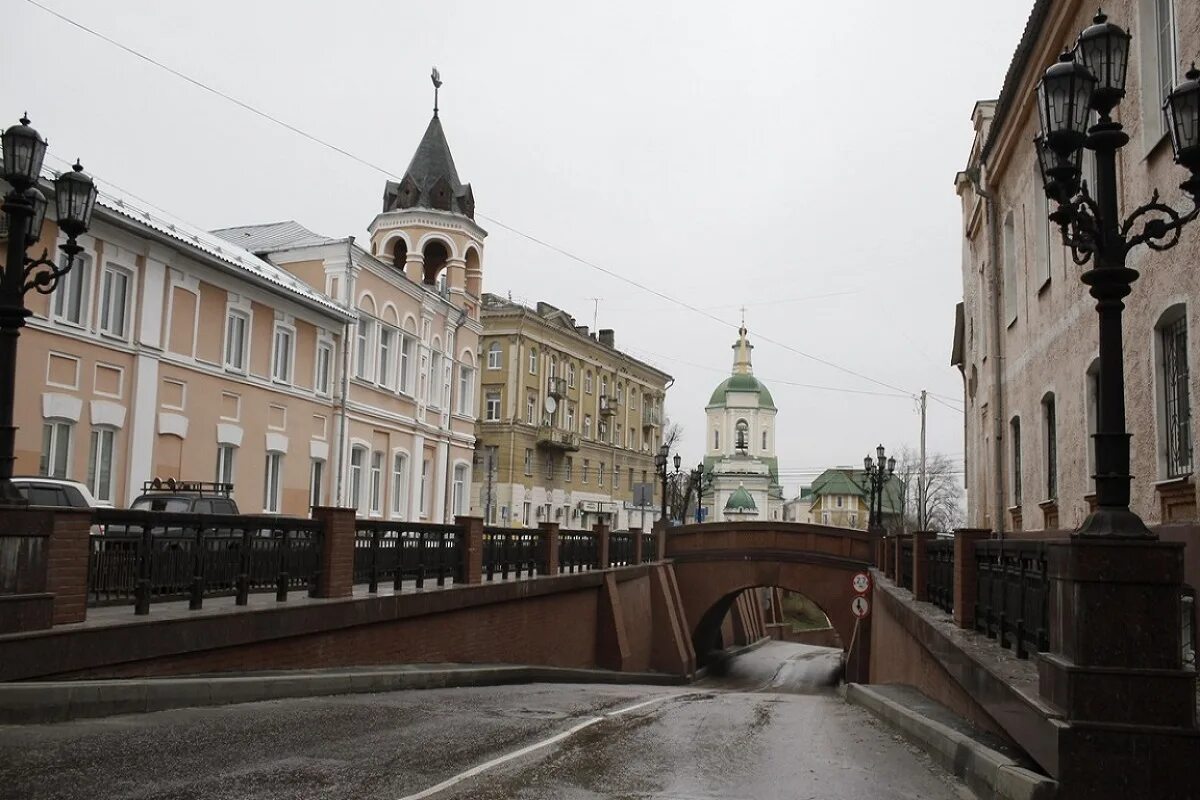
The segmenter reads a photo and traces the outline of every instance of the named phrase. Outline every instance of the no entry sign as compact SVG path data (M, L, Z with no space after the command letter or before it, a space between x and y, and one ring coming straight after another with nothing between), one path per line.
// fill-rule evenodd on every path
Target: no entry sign
M869 613L869 601L863 596L858 596L853 599L851 606L852 613L859 619L865 618Z
M869 590L871 586L870 576L865 572L859 572L852 577L852 587L855 592L859 594L866 594Z

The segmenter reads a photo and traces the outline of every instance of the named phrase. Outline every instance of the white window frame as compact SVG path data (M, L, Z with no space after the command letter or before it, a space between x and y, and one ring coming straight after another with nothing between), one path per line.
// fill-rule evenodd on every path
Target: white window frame
M584 390L586 394L592 394L593 390L593 377L592 372L589 370L585 371L584 384Z
M249 360L249 348L251 324L251 318L249 314L241 310L232 308L227 309L225 330L223 363L226 370L243 374L247 372ZM235 320L241 323L241 340L236 359L231 358L232 353L231 348L234 336L233 331Z
M407 452L397 450L393 452L392 471L392 478L391 517L401 519L406 518L408 509L409 459Z
M234 484L237 446L223 443L217 446L216 470L215 479L217 483Z
M533 465L533 452L532 448L526 448L525 452L523 465L524 467L524 474L527 476L532 475Z
M500 416L501 396L500 392L488 392L485 397L485 421L491 422L500 420Z
M454 517L465 516L466 512L465 502L467 495L467 489L466 485L467 477L467 464L460 463L455 465L453 469L452 498L451 508Z
M378 335L378 345L376 349L378 354L376 365L377 384L385 388L391 388L394 355L393 348L398 330L389 326L380 324Z
M71 420L58 418L46 418L43 423L43 440L39 471L41 476L63 479L67 479L70 473L74 428L75 423ZM65 437L65 443L61 442Z
M413 348L416 340L413 335L401 331L398 350L399 350L398 384L397 391L403 394L413 396L412 379Z
M276 321L273 332L272 347L271 375L274 382L290 385L292 383L295 354L295 328ZM280 354L280 340L286 342L286 351L281 365ZM282 365L284 371L282 376L279 372Z
M370 380L370 371L373 365L374 359L370 358L372 336L375 323L371 317L360 316L356 328L354 371L355 377L361 380Z
M537 375L538 359L538 353L536 348L530 348L529 353L529 375Z
M1002 279L1003 307L1006 325L1012 325L1018 317L1017 272L1015 219L1013 211L1009 209L1004 218L1002 224Z
M348 467L349 471L348 484L351 503L361 517L365 506L365 497L367 458L369 449L366 445L356 444L351 449Z
M309 492L309 498L310 508L321 506L324 498L324 482L325 460L313 457L310 461Z
M475 379L475 370L470 364L459 364L459 386L457 402L457 414L465 416L472 416L474 411L473 402Z
M384 452L376 450L371 452L369 494L369 512L371 516L378 516L382 515L383 499L382 470Z
M319 395L327 397L332 394L333 370L334 361L333 341L326 339L322 339L317 343L314 361L314 390Z
M427 492L430 461L427 458L422 460L420 483L420 495L418 499L418 510L419 516L423 518L428 516L428 503Z
M264 513L280 514L283 477L283 463L284 453L277 451L267 451L264 466L264 498L263 507Z
M50 305L51 317L55 322L75 328L86 328L89 322L90 296L90 283L93 261L90 255L83 253L77 255L69 272L60 279L54 291ZM64 312L68 299L68 292L78 289L78 319L73 319ZM59 257L60 266L65 266L68 257L64 254Z
M132 307L132 290L134 283L134 276L131 270L113 263L106 263L102 272L100 287L98 331L102 336L125 341L129 338ZM120 299L120 329L114 329L112 325L114 310L117 306L113 303L113 294L118 279L122 279L124 283L123 295Z
M497 370L502 369L502 345L498 342L492 342L489 346L487 357L487 368L490 370Z
M116 477L112 469L115 459L117 429L109 426L96 426L91 429L87 482L88 489L98 503L110 505L114 502ZM107 491L103 491L101 476L105 467L107 471Z

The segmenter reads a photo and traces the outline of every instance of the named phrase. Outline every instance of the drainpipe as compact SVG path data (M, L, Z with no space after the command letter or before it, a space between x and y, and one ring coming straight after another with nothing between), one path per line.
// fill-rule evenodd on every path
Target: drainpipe
M338 432L335 456L336 500L338 507L344 507L344 486L343 463L347 432L347 410L349 379L350 343L350 323L345 323L342 337L340 399L338 414ZM347 297L350 298L349 307L353 310L354 284L354 272L352 259L354 236L347 238L347 254L346 287Z
M998 207L994 195L982 188L980 180L980 167L974 167L966 173L976 194L985 201L987 209L988 255L990 266L988 277L988 298L992 314L992 334L991 338L993 430L994 511L993 516L994 528L1000 540L1004 538L1006 520L1004 482L1005 478L1004 450L1005 436L1005 426L1001 337L1003 330L1001 319L1002 312L998 277L1000 268Z

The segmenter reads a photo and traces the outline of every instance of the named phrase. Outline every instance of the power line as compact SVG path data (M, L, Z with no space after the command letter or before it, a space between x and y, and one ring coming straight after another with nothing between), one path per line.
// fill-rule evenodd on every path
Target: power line
M80 30L105 42L200 89L227 101L250 113L391 178L402 179L399 175L380 165L359 156L331 142L321 138L191 76L71 18L35 0L25 0L31 5ZM559 254L566 258L728 327L736 326L697 306L664 293L611 270L558 246L506 224L491 216L477 212L477 216L518 236ZM911 396L912 392L807 352L760 333L756 333L757 339L777 346L802 357L865 381Z

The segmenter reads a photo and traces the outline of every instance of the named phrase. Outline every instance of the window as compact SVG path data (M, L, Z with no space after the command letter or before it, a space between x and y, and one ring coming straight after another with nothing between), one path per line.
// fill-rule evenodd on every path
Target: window
M849 527L856 528L857 526L858 514L851 512L849 515Z
M73 423L63 420L52 420L44 423L41 459L39 467L39 474L43 476L65 479L68 473Z
M1162 104L1174 87L1176 76L1177 53L1176 40L1175 0L1154 0L1157 67L1155 74L1158 92L1153 98L1153 103L1161 109ZM1160 130L1165 131L1161 112L1157 117L1161 126Z
M1057 456L1056 433L1056 415L1055 398L1053 394L1047 394L1042 401L1043 422L1045 441L1044 445L1045 461L1045 497L1048 501L1057 499Z
M552 379L557 376L557 361L556 357L552 355L549 359L548 370L548 377Z
M315 391L319 394L329 396L331 391L333 353L332 344L328 342L319 342L316 351L314 385Z
M618 466L614 464L613 477L613 489L615 490L620 488L620 470Z
M382 451L374 451L371 458L370 475L370 513L375 516L382 512L382 477L383 455Z
M1167 478L1184 477L1192 472L1192 446L1190 422L1189 372L1187 356L1187 324L1183 306L1175 306L1164 314L1157 327L1161 357L1159 374L1160 382L1161 443L1164 456Z
M527 396L526 422L533 425L536 417L536 396L532 394Z
M1002 289L1006 324L1010 324L1016 319L1018 306L1016 292L1016 277L1015 228L1013 218L1013 214L1010 210L1005 216L1002 235L1003 261Z
M229 311L227 317L224 364L227 369L244 372L246 368L247 356L247 338L246 334L249 323L248 317L243 313L235 311Z
M838 509L843 507L843 496L837 495L835 498L835 505Z
M531 511L531 504L528 500L523 503L522 524L529 527Z
M414 338L401 333L400 346L399 388L400 392L412 395L412 353L414 345Z
M100 314L100 329L102 333L119 338L126 338L129 295L130 273L123 269L108 264L104 270L101 289Z
M408 461L407 455L401 452L397 452L393 455L391 498L391 509L393 516L405 517L407 511Z
M265 468L263 509L267 513L279 513L280 505L282 469L282 462L283 454L278 452L267 452L266 457Z
M361 513L365 505L363 494L363 473L366 457L366 447L353 447L351 451L350 464L350 504Z
M824 511L826 512L822 512L822 524L826 525L830 525L830 512Z
M1039 291L1051 280L1051 256L1053 239L1052 224L1049 218L1050 208L1048 199L1042 188L1040 171L1035 158L1034 167L1034 180L1032 184L1034 199L1033 206L1035 217L1033 221L1036 237L1035 255L1036 285Z
M622 426L619 422L615 426L615 435L613 441L614 445L620 446L623 436Z
M53 315L58 320L80 326L87 325L87 299L91 260L88 256L81 254L75 260L72 269L61 278L54 292ZM60 267L66 267L67 257L64 253L60 258Z
M597 471L597 485L603 487L604 483L604 479L606 468L605 462L600 462L599 467Z
M524 475L532 475L532 460L533 450L528 448L525 450L524 463Z
M1019 417L1014 417L1010 422L1010 427L1012 462L1011 466L1012 492L1012 506L1017 507L1022 506L1021 465L1021 430Z
M112 428L99 427L92 429L88 468L87 485L97 502L109 503L113 501L112 467L115 432Z
M576 379L576 369L574 363L568 363L567 368L567 383L569 388L574 388Z
M486 396L485 417L485 421L498 421L500 418L500 392L488 392Z
M585 393L590 394L593 392L593 377L590 370L585 372L584 383L584 389Z
M568 483L573 480L573 458L569 456L565 458L565 479Z
M370 318L362 317L358 321L356 336L355 377L367 380L371 361L370 354L370 342L374 323Z
M464 516L467 510L465 503L467 494L466 487L466 473L467 469L466 465L460 464L454 467L453 473L452 496L452 509L455 516Z
M426 516L428 503L427 498L427 489L429 466L429 459L423 459L422 461L418 503L419 505L418 511L420 516Z
M442 354L435 351L432 355L429 377L427 402L434 408L440 408L442 403Z
M544 463L545 477L547 481L552 480L554 476L554 462L552 453L547 452L544 456Z
M489 345L487 359L487 368L491 370L497 370L502 368L502 350L500 342L493 342Z
M573 403L567 403L565 412L566 426L567 430L573 432L575 429L575 409Z
M591 438L592 432L592 420L590 415L585 415L583 422L583 434L585 438Z
M720 434L718 429L714 429L713 434L713 446L714 450L719 450L720 446Z
M762 450L765 451L768 449L768 430L764 429L762 432Z
M312 459L310 465L310 507L317 507L322 505L323 497L323 486L325 462L320 459Z
M467 365L459 365L459 383L457 399L457 413L461 415L474 416L473 389L475 381L475 370Z
M628 484L630 489L634 489L634 470L632 467L628 469Z
M292 375L292 333L290 329L280 326L276 326L274 334L274 347L272 365L272 376L275 381L290 383Z
M608 381L607 377L602 377L600 384L600 395L606 398L608 395Z
M234 459L236 448L234 445L223 444L218 446L216 464L216 474L215 479L217 483L227 484L231 486L234 484Z
M392 377L391 372L392 361L394 357L393 350L393 344L396 333L394 329L381 325L379 333L377 379L380 386L390 387Z
M584 459L583 462L581 478L581 483L586 485L588 483L590 466L590 459Z
M529 352L529 374L537 374L537 351L535 348L531 348Z

